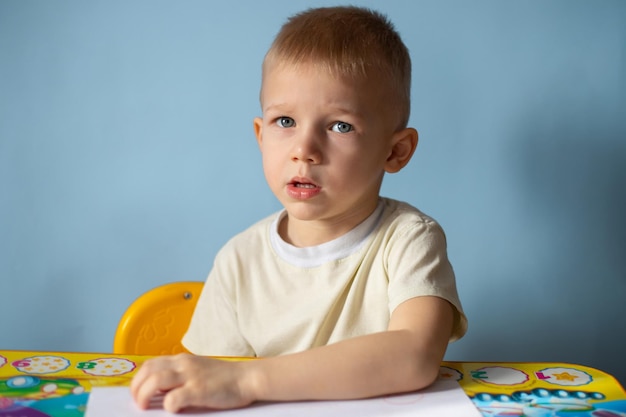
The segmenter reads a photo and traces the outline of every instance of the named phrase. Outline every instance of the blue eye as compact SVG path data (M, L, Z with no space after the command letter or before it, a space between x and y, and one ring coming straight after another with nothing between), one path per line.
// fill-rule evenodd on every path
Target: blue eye
M343 122L337 122L332 126L331 130L338 133L347 133L353 131L353 127L351 124Z
M295 125L295 121L292 118L288 117L279 117L276 122L279 127L288 128L292 127Z

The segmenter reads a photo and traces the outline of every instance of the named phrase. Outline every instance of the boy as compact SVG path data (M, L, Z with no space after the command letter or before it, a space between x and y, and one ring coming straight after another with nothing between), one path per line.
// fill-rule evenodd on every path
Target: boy
M408 51L388 20L374 11L353 7L312 9L291 18L281 30L264 59L261 94L262 118L255 118L254 126L267 182L285 209L253 226L227 243L217 256L183 343L191 353L207 356L259 356L262 360L232 362L188 355L162 357L146 362L132 382L131 390L138 405L146 409L152 396L165 392L164 408L175 413L188 407L237 408L261 400L277 401L361 398L417 390L434 382L448 342L464 335L467 323L457 296L454 274L447 258L445 236L437 223L411 206L378 196L384 173L396 173L408 163L419 141L416 130L408 128L411 66Z

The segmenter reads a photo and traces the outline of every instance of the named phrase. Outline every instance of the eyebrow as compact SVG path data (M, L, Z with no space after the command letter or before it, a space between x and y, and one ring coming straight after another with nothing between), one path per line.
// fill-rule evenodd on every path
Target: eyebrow
M330 111L334 113L346 114L359 119L365 119L365 114L352 108L339 105L333 105L331 104L325 107ZM281 103L272 104L262 108L262 112L269 111L284 111L290 112L292 106L288 103L281 102Z
M275 110L280 110L284 108L289 107L289 104L285 103L278 103L276 104L272 104L266 107L262 107L262 109L263 111L268 110L272 110L277 109Z

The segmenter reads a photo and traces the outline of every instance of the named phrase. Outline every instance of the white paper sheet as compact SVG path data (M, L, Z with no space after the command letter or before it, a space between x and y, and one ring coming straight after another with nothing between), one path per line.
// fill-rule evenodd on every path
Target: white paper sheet
M333 417L370 417L389 416L398 417L409 416L448 417L481 417L481 415L456 381L440 380L430 387L419 392L371 399L344 401L317 401L274 403L259 403L246 408L234 410L193 412L194 416L228 417L262 417L266 416L277 417L314 417L318 416ZM89 397L85 417L172 417L170 413L158 408L143 411L136 407L127 387L94 387Z

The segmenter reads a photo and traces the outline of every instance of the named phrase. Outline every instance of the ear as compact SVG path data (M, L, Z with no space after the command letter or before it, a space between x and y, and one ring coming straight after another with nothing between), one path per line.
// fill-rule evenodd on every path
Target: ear
M385 171L389 173L396 173L406 166L410 160L418 144L418 132L413 128L406 128L397 132L392 136L391 143L392 147L389 155L385 163Z
M259 117L255 117L253 121L255 135L259 147L261 147L262 139L262 131L263 119Z

